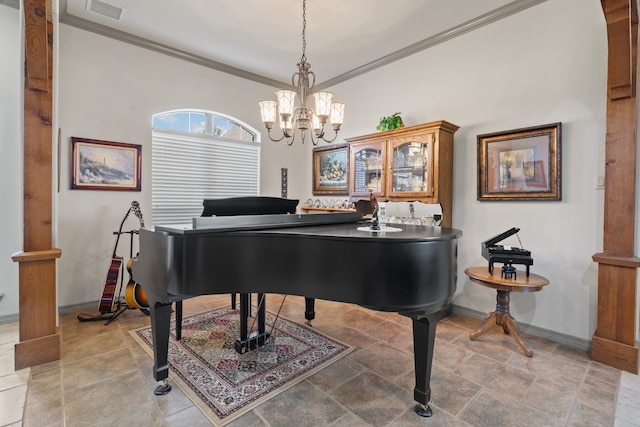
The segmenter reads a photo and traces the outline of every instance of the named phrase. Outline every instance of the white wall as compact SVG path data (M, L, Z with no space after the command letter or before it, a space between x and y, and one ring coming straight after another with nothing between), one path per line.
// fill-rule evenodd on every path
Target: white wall
M534 262L531 271L549 278L551 284L541 292L533 294L512 294L511 309L517 321L584 339L590 339L596 325L597 267L590 257L602 249L602 191L595 190L597 174L603 175L606 99L606 34L602 8L597 0L551 0L511 17L332 88L348 105L344 134L353 135L373 132L380 116L400 111L408 125L443 119L460 126L455 138L453 226L463 231L458 253L458 287L454 303L483 313L495 308L495 292L471 283L463 273L466 267L488 264L481 256L481 242L514 226L521 228L520 235L524 247L532 251ZM477 180L476 137L480 134L545 124L562 121L562 202L477 202Z
M512 295L512 312L518 321L587 340L596 328L597 266L590 259L602 246L602 191L595 189L597 176L603 174L606 94L606 32L599 0L550 0L531 9L332 88L338 98L347 103L346 120L339 139L373 132L380 117L400 110L408 126L442 118L462 127L456 132L453 224L464 232L459 248L458 289L454 303L484 313L495 306L495 293L470 283L462 273L467 266L487 264L480 254L480 241L517 225L524 246L532 251L535 262L531 270L550 279L551 283L542 293ZM114 241L113 234L132 200L138 200L147 219L150 215L150 115L175 108L202 108L233 115L261 130L256 101L272 97L274 89L62 25L60 29L59 102L59 125L62 129L61 190L59 197L59 246L64 251L59 263L59 303L62 307L96 300L100 296ZM562 202L477 202L476 197L476 135L485 133L557 122L563 122L562 151ZM70 136L143 144L143 193L69 190ZM311 144L288 147L270 142L263 136L261 194L279 196L280 167L289 167L289 197L305 200L311 196ZM20 172L3 157L1 161L12 167L12 176ZM124 227L138 227L134 217ZM128 256L128 246L122 245L120 254Z
M0 192L0 278L0 293L6 294L0 301L0 318L7 317L17 321L18 305L18 265L12 261L11 256L14 252L22 250L22 156L21 145L22 129L21 101L20 24L20 15L17 9L4 6L0 6L0 62L0 133Z
M258 100L274 96L272 88L83 31L66 25L60 26L59 102L59 125L62 130L61 188L59 196L59 245L63 252L59 265L59 303L62 307L96 300L100 297L115 242L112 232L117 230L132 200L139 200L146 224L150 225L151 116L156 113L179 108L198 108L224 113L237 118L260 130L264 128L259 117ZM143 165L142 192L117 192L70 190L71 136L103 140L141 144ZM305 164L296 161L300 148L287 149L281 145L265 141L262 145L261 176L261 195L280 196L280 167L286 167L296 176L306 173ZM129 236L125 235L117 253L129 257ZM303 183L290 180L289 194L303 193ZM124 231L137 228L138 220L134 216L125 223Z

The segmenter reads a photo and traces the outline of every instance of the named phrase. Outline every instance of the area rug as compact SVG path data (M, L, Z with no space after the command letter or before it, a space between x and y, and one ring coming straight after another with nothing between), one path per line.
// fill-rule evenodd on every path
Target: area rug
M234 344L239 335L239 312L228 307L184 318L181 341L175 340L175 323L171 326L168 357L169 376L215 425L222 426L351 352L353 348L322 334L308 326L299 324L280 316L272 327L276 316L268 311L266 315L267 331L271 333L268 343L257 349L239 355L234 349ZM151 327L147 327L129 332L153 358Z

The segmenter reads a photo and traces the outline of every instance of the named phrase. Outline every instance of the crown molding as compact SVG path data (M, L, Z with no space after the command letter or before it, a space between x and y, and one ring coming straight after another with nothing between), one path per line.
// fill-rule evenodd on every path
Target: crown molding
M0 0L0 5L3 5L11 7L16 9L20 9L20 0Z

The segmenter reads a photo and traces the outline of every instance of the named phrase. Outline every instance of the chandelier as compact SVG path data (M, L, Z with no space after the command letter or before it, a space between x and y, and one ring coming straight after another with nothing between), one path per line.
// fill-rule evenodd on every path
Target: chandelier
M317 145L321 139L327 142L331 142L335 140L343 120L345 107L344 103L333 102L334 94L329 92L317 92L312 94L314 99L314 108L307 107L307 96L315 84L315 75L310 69L311 65L306 62L306 0L303 1L302 54L301 60L297 65L299 71L292 75L292 86L298 90L276 90L277 102L269 100L259 102L262 120L265 124L269 138L276 143L286 138L287 145L292 145L296 138L296 130L299 131L302 143L304 143L307 131L311 130L310 137L313 145ZM271 128L278 117L283 136L275 140L271 135ZM334 137L329 140L325 138L324 127L329 119L335 133ZM295 106L296 96L299 104Z

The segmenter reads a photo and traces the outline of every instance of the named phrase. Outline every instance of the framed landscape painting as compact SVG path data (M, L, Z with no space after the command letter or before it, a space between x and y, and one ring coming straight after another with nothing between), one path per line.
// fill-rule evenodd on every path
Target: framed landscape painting
M545 125L481 135L477 137L478 182L478 200L561 200L561 122Z
M137 145L118 142L114 142L72 137L72 156L71 189L126 191L141 191L141 145Z

